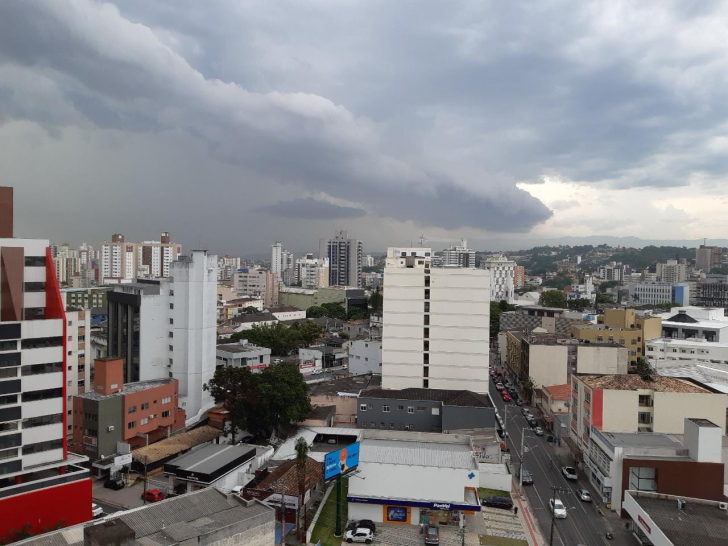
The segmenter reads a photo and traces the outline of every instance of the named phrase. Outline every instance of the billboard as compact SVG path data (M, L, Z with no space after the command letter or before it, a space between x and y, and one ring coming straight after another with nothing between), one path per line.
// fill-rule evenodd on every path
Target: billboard
M359 452L360 444L357 442L348 446L332 452L326 455L324 465L324 480L328 480L337 476L345 474L357 466L359 461Z

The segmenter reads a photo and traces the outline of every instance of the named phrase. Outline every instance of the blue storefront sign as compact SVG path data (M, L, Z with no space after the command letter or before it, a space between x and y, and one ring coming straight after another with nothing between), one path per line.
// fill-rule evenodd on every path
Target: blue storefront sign
M357 503L387 505L395 505L404 506L425 508L433 510L452 511L457 510L479 512L482 508L476 504L475 505L445 502L425 501L402 500L396 499L386 499L362 497L351 496L347 496L347 502Z

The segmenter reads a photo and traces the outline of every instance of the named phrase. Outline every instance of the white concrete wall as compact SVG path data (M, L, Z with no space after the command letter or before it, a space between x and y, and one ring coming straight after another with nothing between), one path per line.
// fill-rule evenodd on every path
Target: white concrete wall
M596 374L626 374L628 371L628 350L623 347L614 347L595 345L579 345L577 348L577 373Z
M140 311L140 322L139 379L142 381L169 377L169 370L168 366L170 354L168 347L174 344L174 339L168 336L173 327L169 324L170 313L169 306L171 300L168 294L168 288L165 284L161 286L161 295L148 295L142 296Z
M502 464L497 465L506 471L503 473L498 473L488 472L489 467L496 466L491 463L478 463L479 471L479 487L489 488L507 491L511 492L513 483L513 476L506 470L506 466Z
M726 404L728 400L728 395L724 394L676 393L670 392L665 393L655 392L654 397L654 419L653 428L654 432L682 434L684 430L684 418L706 418L720 427L723 435L725 435L726 427Z
M547 345L531 344L529 350L529 374L534 382L534 388L538 389L545 386L564 384L567 382L568 372L568 345Z
M354 503L349 502L348 505L348 520L355 520L368 519L378 523L383 522L383 505L376 504ZM330 494L336 495L335 490Z
M381 341L367 340L356 340L349 343L349 366L350 374L355 375L360 375L368 373L382 374L382 345Z
M638 432L639 395L639 391L605 390L603 396L602 430L612 432Z

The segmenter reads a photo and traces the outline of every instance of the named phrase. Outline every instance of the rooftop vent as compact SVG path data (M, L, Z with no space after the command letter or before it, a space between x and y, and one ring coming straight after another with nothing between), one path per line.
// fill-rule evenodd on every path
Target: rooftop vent
M681 499L678 499L677 502L677 506L679 510L684 510L686 506L686 501Z

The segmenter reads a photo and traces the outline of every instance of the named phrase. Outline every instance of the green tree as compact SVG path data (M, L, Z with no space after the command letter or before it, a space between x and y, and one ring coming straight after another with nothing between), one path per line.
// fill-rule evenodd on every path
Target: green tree
M522 382L522 387L524 391L524 395L529 402L529 404L531 399L534 386L534 382L533 378L529 376L524 380Z
M377 287L375 291L372 294L369 299L369 306L372 313L381 315L383 311L383 295L380 287Z
M502 312L515 311L518 307L519 306L509 304L506 300L501 300L498 304L499 310Z
M296 337L296 341L298 345L309 345L319 338L322 333L322 328L317 323L307 320L305 321L292 324L290 328Z
M344 331L342 331L338 333L338 336L343 339L350 339L350 335L346 332Z
M578 298L580 299L568 300L567 304L569 309L578 311L582 311L588 308L592 305L590 300L582 298Z
M602 303L614 303L613 298L612 296L606 294L598 293L596 295L596 302L597 304Z
M325 313L324 316L335 319L344 320L348 317L344 306L340 303L325 303L320 306L323 308Z
M258 416L262 421L255 428L267 436L285 426L305 420L312 408L307 391L307 386L297 365L289 363L282 363L269 366L260 373L259 407Z
M500 329L500 316L501 312L500 307L498 302L492 301L490 303L490 338L496 337Z
M278 322L272 325L265 324L261 325L256 325L245 333L246 338L252 343L259 346L270 348L273 356L286 356L298 348L298 340L297 333L282 323Z
M231 422L232 438L234 443L237 428L249 430L248 426L249 410L248 404L257 397L257 376L246 367L232 367L222 366L217 368L213 377L203 388L209 392L217 404L221 404L228 413Z
M639 375L643 380L648 381L652 381L655 374L655 372L653 368L647 359L642 357L637 360L635 367L635 373Z
M320 318L325 316L326 312L323 307L317 306L310 306L306 311L306 318Z
M297 525L299 533L299 540L303 541L305 533L306 511L306 506L304 502L306 487L306 468L308 457L309 447L307 442L304 437L299 437L295 443L297 477L298 481L299 509L297 516L298 520ZM304 525L301 524L300 508L302 504L305 512L303 517Z
M562 291L556 290L549 290L541 293L539 300L539 304L546 307L565 308L567 307L567 301L565 296Z
M599 292L604 293L608 290L607 289L615 287L620 285L620 281L604 281L599 284Z
M346 314L346 318L350 320L367 319L367 313L363 309L357 308L350 308Z

